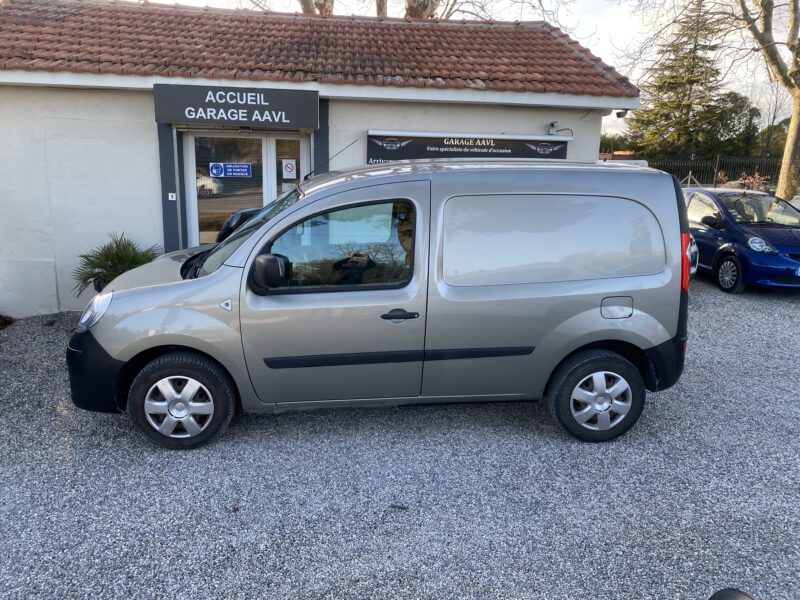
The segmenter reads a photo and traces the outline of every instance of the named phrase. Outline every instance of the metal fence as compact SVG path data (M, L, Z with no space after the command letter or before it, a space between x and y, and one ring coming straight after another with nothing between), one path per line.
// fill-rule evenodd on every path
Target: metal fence
M740 181L747 178L759 177L764 182L763 189L774 191L777 184L781 166L781 157L762 157L758 156L742 157L719 156L711 160L658 160L649 162L649 166L669 173L676 176L684 185L718 186L727 183Z

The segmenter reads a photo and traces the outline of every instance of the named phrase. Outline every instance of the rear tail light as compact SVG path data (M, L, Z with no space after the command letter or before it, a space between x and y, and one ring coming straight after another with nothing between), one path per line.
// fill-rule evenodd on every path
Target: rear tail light
M690 233L681 233L681 287L683 291L688 292L689 288L691 266L690 247Z

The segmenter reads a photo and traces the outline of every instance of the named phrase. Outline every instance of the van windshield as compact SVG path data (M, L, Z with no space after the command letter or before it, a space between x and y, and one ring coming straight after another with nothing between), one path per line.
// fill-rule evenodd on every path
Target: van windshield
M295 187L280 196L253 216L225 240L216 246L205 256L196 272L198 277L207 275L215 271L256 231L275 216L296 202L301 196L299 189Z

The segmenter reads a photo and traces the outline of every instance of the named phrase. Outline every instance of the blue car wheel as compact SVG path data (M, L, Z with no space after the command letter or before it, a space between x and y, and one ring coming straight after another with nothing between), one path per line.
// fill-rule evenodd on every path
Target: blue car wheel
M727 293L737 294L743 292L745 288L741 264L735 256L730 255L724 257L718 261L715 273L717 283L721 290Z

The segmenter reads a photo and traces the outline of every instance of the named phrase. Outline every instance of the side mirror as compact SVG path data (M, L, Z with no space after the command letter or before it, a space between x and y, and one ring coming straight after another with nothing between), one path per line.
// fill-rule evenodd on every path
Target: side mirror
M279 287L284 284L287 279L288 268L288 259L282 255L263 254L258 256L255 260L251 276L251 286L256 293L261 294L266 294L270 288L274 288Z
M716 216L708 215L701 218L701 223L715 229L719 228L720 224Z

